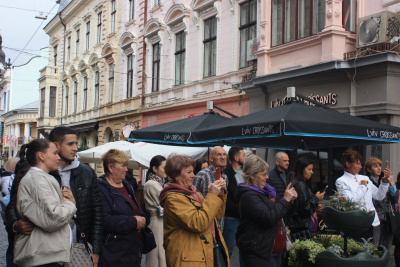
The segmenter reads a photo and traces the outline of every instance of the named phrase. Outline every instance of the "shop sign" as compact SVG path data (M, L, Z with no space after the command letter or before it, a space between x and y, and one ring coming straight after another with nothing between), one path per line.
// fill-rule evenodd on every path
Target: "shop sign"
M332 105L336 105L337 103L337 94L335 93L329 93L326 95L316 95L312 94L309 96L307 97L323 105L328 105L328 104ZM276 100L271 101L271 107L275 107L283 105L286 102L287 98L286 96L283 100L276 99ZM314 106L316 105L306 100L304 100L304 103L310 105ZM301 100L303 99L297 96L296 97L297 100Z

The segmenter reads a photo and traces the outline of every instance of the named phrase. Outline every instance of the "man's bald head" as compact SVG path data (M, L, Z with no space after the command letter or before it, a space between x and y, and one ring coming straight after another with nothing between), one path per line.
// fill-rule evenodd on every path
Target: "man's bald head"
M216 146L211 150L209 160L211 164L214 168L219 167L225 167L227 163L227 159L225 150L220 146Z

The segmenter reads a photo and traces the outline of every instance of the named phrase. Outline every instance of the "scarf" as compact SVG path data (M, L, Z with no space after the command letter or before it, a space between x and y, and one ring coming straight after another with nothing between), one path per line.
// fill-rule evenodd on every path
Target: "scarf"
M197 201L201 204L202 204L204 200L196 193L197 190L195 186L193 184L189 189L178 184L174 182L170 182L166 184L165 185L163 189L160 194L160 201L166 193L171 192L175 192L188 194L190 195Z
M160 183L162 187L163 187L165 183L165 179L159 177L153 173L149 173L147 179L147 181L146 182L150 180L156 181L156 182Z
M247 185L243 183L240 183L239 186L242 186L250 188L261 193L265 195L267 194L272 196L275 200L276 198L276 189L270 185L268 184L265 185L264 189L262 189L252 183L250 184L252 185Z

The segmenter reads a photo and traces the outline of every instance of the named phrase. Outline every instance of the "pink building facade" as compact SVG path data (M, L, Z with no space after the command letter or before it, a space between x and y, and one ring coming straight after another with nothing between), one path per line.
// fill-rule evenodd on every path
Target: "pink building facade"
M296 91L338 111L393 125L400 126L400 94L398 90L400 81L400 59L395 51L399 51L398 38L400 31L399 17L400 11L400 0L371 1L363 0L266 0L258 2L260 6L260 27L258 36L260 43L257 52L257 74L255 79L239 84L249 98L249 109L250 113L280 105L284 103L287 87L292 86L296 87ZM334 181L343 171L340 166L340 155L347 148L337 148L314 153L318 168L313 177L316 183L329 183L333 189ZM399 173L400 148L398 144L358 147L365 159L373 156L389 161L394 174ZM292 162L305 151L290 152ZM275 150L269 150L266 156L272 161ZM378 32L383 32L385 36L381 36Z

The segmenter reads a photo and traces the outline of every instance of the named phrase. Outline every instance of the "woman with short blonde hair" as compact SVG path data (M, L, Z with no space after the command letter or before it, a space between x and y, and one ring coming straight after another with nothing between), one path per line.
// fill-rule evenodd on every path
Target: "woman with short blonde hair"
M140 238L139 234L149 223L149 218L141 209L139 204L135 197L135 192L131 184L125 181L129 159L127 155L122 151L115 149L111 149L102 156L105 175L98 179L100 192L103 200L104 220L104 233L105 239L99 259L98 267L115 266L125 266L140 267Z
M246 185L250 185L251 183L251 176L263 170L269 170L269 166L267 162L264 161L264 160L257 156L251 156L245 161L249 164L245 164L243 168L243 172L242 176Z
M276 193L275 188L267 184L269 166L264 160L254 154L247 159L243 168L243 178L245 182L239 184L236 196L239 200L240 223L237 229L236 237L237 243L240 253L240 257L246 266L281 266L281 256L285 246L285 236L283 224L283 218L287 213L291 207L291 203L297 196L296 191L288 186L281 200Z

